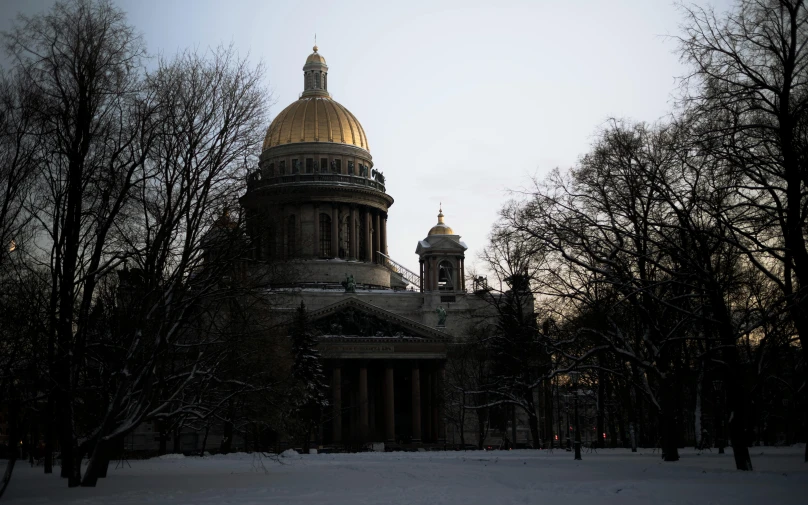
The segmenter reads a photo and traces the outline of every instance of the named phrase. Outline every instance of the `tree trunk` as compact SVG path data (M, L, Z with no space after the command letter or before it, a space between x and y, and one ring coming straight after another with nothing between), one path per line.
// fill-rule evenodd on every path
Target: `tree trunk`
M700 366L697 381L694 414L695 448L699 450L702 446L702 389L704 377L704 365L703 361L700 361Z
M227 419L224 424L223 429L223 437L221 441L220 448L220 453L225 454L229 453L231 451L233 426L229 419Z
M158 455L165 455L167 452L167 432L165 428L165 423L162 421L158 421L158 431L159 435L158 436L159 440Z
M459 424L460 438L460 442L462 447L464 451L466 450L465 433L465 420L466 410L465 406L466 402L466 394L464 390L461 397L462 401L459 414L460 420Z
M110 441L100 438L96 444L81 482L81 487L96 487L98 478L106 475L109 462Z
M538 421L538 417L536 413L535 408L531 408L527 413L528 414L531 436L533 439L533 449L541 449L541 440L539 430Z
M676 405L676 391L675 382L669 374L663 382L661 395L662 405L662 411L660 415L661 441L662 457L664 461L673 462L679 460L678 445L678 405Z
M210 427L209 423L205 428L205 432L203 437L202 446L200 452L200 457L204 457L210 428Z
M0 498L2 497L11 479L18 456L19 450L17 442L19 438L18 427L18 411L19 405L16 396L15 388L13 378L9 383L8 421L8 447L10 452L8 462L4 473L0 490Z
M595 442L595 447L604 447L604 442L603 435L605 432L605 424L604 420L605 416L605 410L604 406L605 402L605 373L601 368L598 372L597 407L597 430Z
M545 421L544 425L545 431L544 437L551 449L554 447L553 432L554 411L552 393L553 389L552 386L552 382L545 382Z
M181 453L181 426L175 429L173 435L173 453L177 454Z
M486 436L487 427L486 426L484 413L485 409L476 409L477 416L478 422L478 449L482 450L484 447Z

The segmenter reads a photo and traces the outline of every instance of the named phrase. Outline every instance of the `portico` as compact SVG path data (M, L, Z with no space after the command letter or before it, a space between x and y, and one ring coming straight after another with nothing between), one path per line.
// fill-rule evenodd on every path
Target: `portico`
M445 334L429 327L401 317L353 297L312 313L314 324L323 333L318 347L324 362L325 371L331 382L331 398L330 429L324 430L324 443L343 443L384 442L388 444L439 444L445 441L442 389L446 351Z

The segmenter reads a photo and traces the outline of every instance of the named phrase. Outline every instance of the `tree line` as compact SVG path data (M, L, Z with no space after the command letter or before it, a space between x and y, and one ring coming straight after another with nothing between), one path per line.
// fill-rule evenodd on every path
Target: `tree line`
M256 165L272 98L265 85L263 67L252 65L231 47L181 52L173 57L150 57L140 36L121 10L107 0L66 0L39 16L19 17L2 39L10 63L0 76L0 403L4 410L8 463L0 493L6 488L21 449L31 454L41 440L45 473L52 472L56 455L69 486L94 486L106 473L111 456L120 454L124 438L146 422L155 425L162 453L172 433L176 452L181 428L207 434L215 423L225 429L220 451L230 451L235 436L249 437L259 450L269 431L296 430L279 412L313 408L301 383L312 379L292 357L287 331L268 316L270 300L260 294L266 286L259 274L247 275L250 248L237 198L245 190L248 171ZM311 357L307 341L293 346L301 356Z
M489 272L506 285L504 293L487 286L476 291L495 307L499 322L456 350L466 368L447 397L473 414L506 404L526 411L533 440L548 443L566 435L560 420L564 393L592 398L596 441L608 430L613 444L660 446L665 461L676 461L686 440L703 447L706 435L721 445L731 441L736 468L752 470L749 444L805 441L807 420L808 340L808 185L808 10L802 0L741 0L727 13L719 14L708 8L680 6L684 18L681 35L674 37L689 74L682 78L676 106L667 119L652 124L620 119L608 120L598 131L592 147L570 170L557 169L505 204L482 257ZM568 379L570 370L583 373L581 384L572 389Z

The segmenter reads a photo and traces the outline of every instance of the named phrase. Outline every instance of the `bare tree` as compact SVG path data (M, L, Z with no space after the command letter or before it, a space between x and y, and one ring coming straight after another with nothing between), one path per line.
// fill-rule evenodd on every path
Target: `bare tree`
M808 172L805 162L808 146L808 9L803 0L740 0L732 11L719 16L712 10L694 6L682 8L685 16L684 33L679 39L683 61L691 65L692 73L683 81L685 106L702 121L701 134L712 154L726 161L726 171L736 178L735 195L738 201L726 222L737 236L737 246L743 250L753 265L777 285L791 308L791 317L798 333L804 360L808 362L808 246L805 239Z

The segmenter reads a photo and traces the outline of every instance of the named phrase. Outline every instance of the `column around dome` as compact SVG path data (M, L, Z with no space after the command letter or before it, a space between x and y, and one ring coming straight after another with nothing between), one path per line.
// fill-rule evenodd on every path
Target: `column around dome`
M339 235L338 231L339 229L339 212L337 204L332 204L331 238L331 256L335 258L339 256Z
M349 225L349 259L354 260L358 260L358 256L359 257L357 248L358 240L356 229L357 217L357 209L355 205L352 205L350 210Z
M381 249L380 242L381 229L379 212L375 210L373 212L373 263L381 263L381 259L378 253Z

